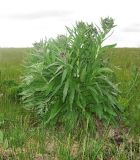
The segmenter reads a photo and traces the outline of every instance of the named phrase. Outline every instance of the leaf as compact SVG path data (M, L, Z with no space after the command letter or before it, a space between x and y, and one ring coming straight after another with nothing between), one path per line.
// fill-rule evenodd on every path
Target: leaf
M63 91L63 102L64 102L68 93L69 85L69 81L68 79L65 83Z
M109 86L116 91L119 92L119 91L116 85L111 82L108 78L109 77L101 77L101 79L105 81L108 85Z
M57 74L61 69L62 71L63 66L62 64L61 66L59 66L54 74Z
M52 63L43 69L49 70L48 69L54 66L58 66L59 64L57 62L53 62L55 63Z
M103 95L101 85L97 82L95 82L96 87L96 91L97 89L98 91L102 97Z
M94 87L89 86L86 88L90 90L89 91L96 102L98 104L99 104L99 100L98 93Z
M53 91L50 97L53 97L59 90L62 86L61 84L57 86Z
M95 110L96 113L101 120L103 117L103 106L99 105L98 104Z
M50 83L60 75L61 75L61 71L58 71L60 72L56 72L58 73L56 74L50 79L48 83Z
M51 106L53 107L50 112L50 115L48 119L45 123L46 124L47 124L56 117L59 112L60 112L62 108L58 105L54 105L56 106Z
M117 103L116 102L114 98L114 96L113 96L107 92L104 92L104 95L106 95L108 99L108 102L111 103L109 104L113 106Z
M80 100L76 100L76 102L77 106L81 108L83 112L85 112L85 108L84 107L81 103Z
M101 50L103 51L107 51L105 50L113 48L118 44L110 44L112 45L107 45L102 47Z
M65 69L63 72L61 82L62 85L65 79L67 74L67 70Z
M74 101L75 91L74 87L73 89L72 87L69 98L70 102L70 107L72 111L72 106Z
M106 112L107 112L111 115L114 116L118 115L112 110L114 109L108 108L107 107Z
M81 81L84 82L86 77L86 68L88 67L85 66L82 71L80 77Z
M70 35L73 35L73 30L66 26L66 28Z
M105 68L100 68L100 69L96 71L99 73L103 73L101 72L106 73L113 73L112 69L104 67Z

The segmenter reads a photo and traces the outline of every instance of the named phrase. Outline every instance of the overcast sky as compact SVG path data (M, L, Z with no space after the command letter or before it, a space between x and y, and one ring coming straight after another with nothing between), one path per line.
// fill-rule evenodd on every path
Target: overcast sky
M0 0L0 47L30 47L34 42L38 41L43 38L55 37L58 34L64 34L66 30L65 31L65 26L69 26L73 25L77 21L82 20L88 22L93 22L99 25L100 17L104 17L109 16L115 19L115 22L117 25L112 36L108 42L117 43L119 47L140 47L140 0Z

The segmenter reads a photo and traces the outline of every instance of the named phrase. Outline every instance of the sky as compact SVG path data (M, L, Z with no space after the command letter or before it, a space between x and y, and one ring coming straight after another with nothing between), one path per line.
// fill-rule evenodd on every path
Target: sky
M75 24L76 21L80 21L91 22L100 25L100 17L111 17L115 20L115 24L117 25L114 29L113 35L107 40L107 43L117 43L117 47L140 47L140 0L0 0L0 47L31 47L34 42L39 42L41 39L55 37L59 34L65 34L66 30L65 25L70 27Z

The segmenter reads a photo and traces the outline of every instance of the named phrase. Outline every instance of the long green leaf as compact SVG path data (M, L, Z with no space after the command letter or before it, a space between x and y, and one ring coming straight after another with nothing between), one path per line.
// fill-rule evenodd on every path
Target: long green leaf
M69 81L68 79L65 83L63 91L63 102L64 102L68 93L69 85Z
M70 94L69 98L70 102L70 107L72 111L72 107L74 100L75 92L75 88L74 87L70 89Z

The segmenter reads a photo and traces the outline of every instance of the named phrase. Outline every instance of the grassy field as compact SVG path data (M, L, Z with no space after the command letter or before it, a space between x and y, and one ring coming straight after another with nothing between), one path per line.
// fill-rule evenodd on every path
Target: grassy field
M139 92L140 82L140 49L136 48L131 49L123 48L121 49L114 49L110 55L109 53L111 64L115 65L114 69L116 77L117 82L118 81L121 94L120 100L124 108L124 111L126 111L127 117L126 121L131 128L133 128L132 131L140 133L138 132L140 132L139 127L140 129L140 122L139 124L140 116L140 96Z
M17 159L22 160L44 160L90 160L94 159L100 160L107 159L118 160L139 159L140 155L140 122L140 95L139 91L140 85L140 49L134 48L117 48L110 51L106 56L109 61L111 66L115 72L116 78L115 80L118 84L121 92L120 96L118 100L122 104L124 112L125 117L124 121L125 123L125 127L122 127L121 134L119 129L113 129L107 128L104 134L93 137L90 135L84 135L83 133L76 135L77 131L73 134L66 135L64 131L60 130L51 129L47 129L42 125L38 125L38 121L34 115L34 114L24 109L20 103L16 101L17 87L20 81L22 74L22 69L23 61L30 49L22 48L18 49L12 48L2 49L1 47L0 52L0 160L6 159L13 160ZM122 133L123 140L119 146L117 141L112 140L111 131L113 132L113 136L116 132L119 137Z

